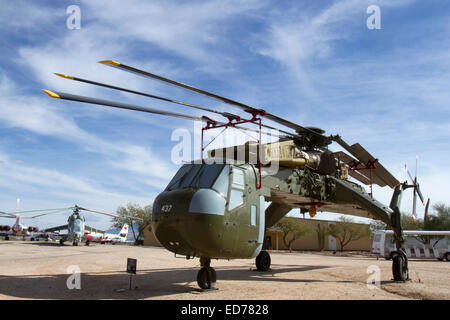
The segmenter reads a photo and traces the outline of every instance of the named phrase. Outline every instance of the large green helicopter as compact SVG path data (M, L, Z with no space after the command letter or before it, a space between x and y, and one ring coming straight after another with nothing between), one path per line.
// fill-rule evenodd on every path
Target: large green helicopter
M203 132L207 130L232 127L259 132L259 138L256 142L224 149L209 150L208 159L184 164L154 201L152 224L155 235L161 244L170 251L188 258L200 257L201 266L197 278L198 285L203 289L212 288L216 282L216 274L211 265L211 259L255 258L257 270L268 271L272 262L269 253L262 249L265 230L271 227L293 208L315 215L316 211L333 212L381 220L393 229L397 250L393 258L393 276L396 281L408 280L408 261L403 245L404 240L400 220L400 203L403 190L414 186L398 181L370 154L358 143L349 146L339 135L326 136L320 128L304 127L260 109L114 61L108 60L99 63L177 86L217 100L245 111L249 115L246 120L240 116L145 93L66 75L56 74L64 78L161 100L217 114L226 119L223 123L206 116L199 117L122 103L52 91L44 90L50 97L55 98L158 114L203 122L202 135L202 158L203 154ZM348 175L365 185L389 186L394 189L390 206L385 205L376 200L359 184L349 180ZM261 129L277 129L282 135L277 143L261 144ZM327 147L334 141L348 152L330 152ZM281 125L284 129L275 128L261 122L264 118ZM241 126L245 124L255 124L260 128L256 130ZM278 163L278 170L271 170L270 163ZM244 157L236 154L236 149L244 150ZM265 201L271 202L266 210Z

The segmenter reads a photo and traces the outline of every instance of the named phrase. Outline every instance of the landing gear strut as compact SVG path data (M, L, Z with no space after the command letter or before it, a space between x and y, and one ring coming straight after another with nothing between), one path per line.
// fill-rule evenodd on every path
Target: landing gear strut
M210 289L214 288L216 281L216 271L211 267L210 266L211 259L208 257L201 257L200 259L200 263L202 267L199 271L197 277L197 282L200 288L205 290L206 289Z
M390 207L393 211L390 218L391 225L394 232L394 240L396 245L397 251L391 255L393 263L392 265L392 269L394 281L401 281L403 282L409 280L408 263L408 258L405 251L404 246L404 239L403 232L401 224L401 218L400 205L401 197L403 190L414 186L408 185L405 181L405 183L397 185L394 191L393 198L392 196Z
M260 252L256 258L256 266L258 271L268 271L270 268L271 263L271 259L269 253L266 251L264 250Z

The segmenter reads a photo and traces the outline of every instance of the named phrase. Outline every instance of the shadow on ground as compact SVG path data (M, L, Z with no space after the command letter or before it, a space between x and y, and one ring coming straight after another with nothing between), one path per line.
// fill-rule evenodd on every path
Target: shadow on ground
M69 274L41 275L0 276L0 294L15 298L32 299L130 299L159 298L163 297L170 299L171 295L198 292L196 280L198 268L172 268L164 269L138 270L138 274L133 276L132 281L133 290L129 290L130 277L127 273L119 271L81 273L80 282L81 290L68 290L67 283L74 283L73 276ZM287 274L293 272L305 272L317 269L330 268L326 266L285 266L273 265L271 270L264 272L248 269L243 266L230 268L224 267L216 268L218 281L217 286L220 290L220 282L227 280L235 281L308 282L352 282L350 281L328 281L305 279L290 279Z

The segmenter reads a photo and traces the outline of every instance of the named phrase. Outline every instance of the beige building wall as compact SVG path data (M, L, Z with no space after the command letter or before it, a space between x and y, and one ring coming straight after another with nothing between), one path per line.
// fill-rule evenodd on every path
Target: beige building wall
M339 224L339 221L333 221L288 217L288 219L295 219L302 223L307 224L312 230L312 232L295 240L292 246L293 250L319 250L319 242L316 230L319 224L322 226L327 226L330 224ZM270 246L265 249L278 250L287 250L288 248L284 245L283 238L283 232L274 228L270 228L266 231L265 240L270 242ZM371 245L370 237L369 235L358 240L349 243L345 248L345 250L360 251L370 251ZM151 230L145 229L144 232L144 246L157 246L161 247L161 245ZM338 240L335 241L336 245L335 249L329 246L334 242L329 238L333 236L328 236L325 240L325 250L340 250L340 246ZM363 225L369 227L369 225L361 224Z
M333 221L288 217L288 219L293 219L297 220L301 223L308 225L312 230L310 233L295 240L292 245L292 250L319 250L319 242L317 233L317 229L319 224L323 227L333 224L339 224L339 221ZM288 248L284 244L283 238L284 234L281 230L276 230L275 228L271 228L266 232L265 239L271 243L268 249L277 250L287 250ZM370 251L371 245L370 237L368 234L367 236L351 242L345 246L345 250L354 251ZM333 247L333 237L328 235L325 239L325 245L324 250L340 250L340 245L338 240L334 238L335 247ZM368 230L369 226L370 225L364 224L359 224L367 227ZM266 239L270 236L270 240Z

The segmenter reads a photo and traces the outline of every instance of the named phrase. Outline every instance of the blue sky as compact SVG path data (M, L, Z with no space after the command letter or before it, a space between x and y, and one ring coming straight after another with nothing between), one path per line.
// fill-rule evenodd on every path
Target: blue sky
M126 1L94 1L2 1L0 8L0 43L2 54L0 68L0 211L15 212L17 198L21 198L21 210L67 207L77 204L95 210L112 212L131 201L142 206L150 204L179 167L169 161L172 149L178 143L169 139L176 128L184 128L192 132L193 124L187 121L50 99L40 89L46 89L115 100L198 115L202 113L163 103L57 78L52 72L57 72L140 90L192 103L241 114L238 110L203 97L98 64L99 60L111 59L202 88L268 111L302 125L322 127L330 134L340 134L350 145L358 141L401 181L405 180L404 164L414 171L416 155L420 157L418 172L422 192L433 201L449 204L450 176L448 168L450 127L449 120L450 47L449 30L450 3L446 1L383 1L379 0L319 1ZM66 7L76 4L81 8L81 29L68 30ZM381 12L381 30L369 30L366 25L369 5L379 5ZM87 214L87 223L100 228L109 228L109 219ZM37 224L44 227L64 222L67 217L62 215L38 219ZM388 204L392 193L389 188L374 188L375 198ZM402 211L410 212L412 201L409 193L403 197ZM419 217L423 215L423 207L418 205ZM319 214L318 219L336 216Z

